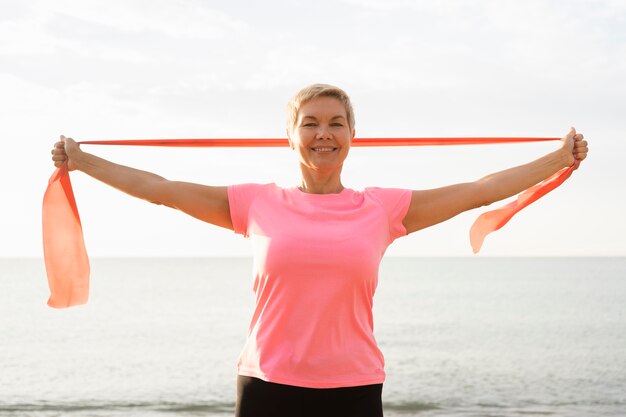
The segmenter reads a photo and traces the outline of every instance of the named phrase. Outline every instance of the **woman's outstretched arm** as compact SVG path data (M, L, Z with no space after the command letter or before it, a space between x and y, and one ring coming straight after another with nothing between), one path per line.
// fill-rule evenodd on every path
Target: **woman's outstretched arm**
M413 191L410 206L403 223L408 233L414 232L447 220L465 211L487 205L515 195L553 175L560 170L586 158L588 150L587 141L583 140L583 134L578 134L573 127L563 139L561 148L542 157L532 162L492 174L473 182L457 184L435 189Z
M184 182L170 181L158 175L148 172L117 164L91 154L82 151L78 143L71 139L61 136L61 140L55 144L52 153L52 159L57 167L67 162L69 170L79 170L94 178L130 195L153 203L175 208L203 221L232 230L232 223L229 210L227 187L223 186L216 187Z

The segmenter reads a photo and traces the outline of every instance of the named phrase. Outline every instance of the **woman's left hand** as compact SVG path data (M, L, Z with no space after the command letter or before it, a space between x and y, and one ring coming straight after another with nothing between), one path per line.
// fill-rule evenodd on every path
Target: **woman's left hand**
M587 157L588 149L588 142L584 138L583 134L577 133L575 128L571 127L570 131L562 138L562 148L567 154L567 166L571 166L575 163L579 163Z

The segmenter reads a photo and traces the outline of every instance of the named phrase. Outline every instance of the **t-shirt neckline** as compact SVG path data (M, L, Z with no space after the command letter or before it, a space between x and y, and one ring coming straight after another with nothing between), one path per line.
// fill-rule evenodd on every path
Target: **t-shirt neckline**
M318 199L327 198L325 199L336 197L342 197L353 191L349 187L344 187L340 192L336 193L308 193L301 190L297 185L291 188L292 193L298 195L302 196L306 198L320 198Z

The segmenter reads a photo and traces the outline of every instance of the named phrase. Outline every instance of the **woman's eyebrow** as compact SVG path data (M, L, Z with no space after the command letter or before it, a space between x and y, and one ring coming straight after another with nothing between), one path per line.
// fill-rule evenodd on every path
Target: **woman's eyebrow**
M304 115L302 118L302 120L306 119L310 119L317 120L317 117L312 115ZM346 119L346 117L342 115L336 115L331 118L331 120L340 119L338 118L345 119Z

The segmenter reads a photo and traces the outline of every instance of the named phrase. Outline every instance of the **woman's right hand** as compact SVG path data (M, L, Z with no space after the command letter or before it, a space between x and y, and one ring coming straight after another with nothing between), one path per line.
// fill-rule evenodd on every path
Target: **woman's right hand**
M60 137L60 141L56 142L51 152L52 153L52 157L55 167L59 167L67 162L68 170L72 171L78 168L75 161L82 151L80 149L79 144L72 139L61 135Z

